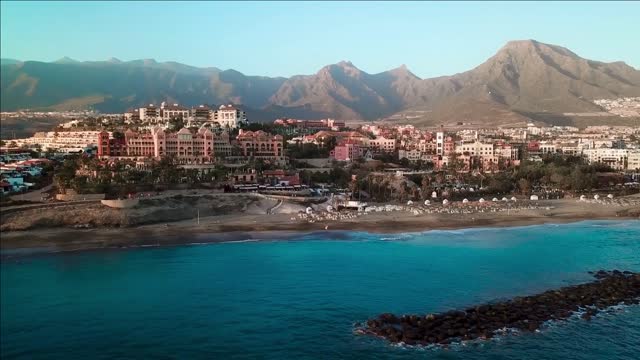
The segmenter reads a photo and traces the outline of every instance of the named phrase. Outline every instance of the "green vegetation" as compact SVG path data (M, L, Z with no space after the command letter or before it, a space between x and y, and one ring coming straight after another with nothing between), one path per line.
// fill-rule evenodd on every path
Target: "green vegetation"
M64 193L68 190L73 190L79 193L105 193L112 196L125 196L130 193L175 187L181 184L191 187L203 186L211 183L226 180L227 170L222 167L216 167L210 171L201 173L195 169L185 169L180 167L171 156L164 158L159 161L149 164L149 168L144 170L137 169L133 161L123 160L112 162L106 162L92 157L76 157L65 160L56 170L53 179L54 185L59 193Z

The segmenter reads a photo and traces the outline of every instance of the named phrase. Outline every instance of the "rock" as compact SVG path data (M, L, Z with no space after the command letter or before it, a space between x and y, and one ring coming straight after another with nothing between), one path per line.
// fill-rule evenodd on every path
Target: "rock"
M462 311L450 311L438 314L416 315L404 315L400 317L389 313L382 314L376 319L367 320L365 333L381 336L392 342L403 341L408 344L434 344L445 345L460 339L490 339L496 331L506 328L513 328L531 332L538 330L546 320L565 320L580 309L585 309L581 317L588 321L601 310L616 304L640 304L640 274L627 271L614 270L610 271L600 270L596 272L589 272L597 280L585 284L569 286L535 295L515 298L511 300L471 307Z

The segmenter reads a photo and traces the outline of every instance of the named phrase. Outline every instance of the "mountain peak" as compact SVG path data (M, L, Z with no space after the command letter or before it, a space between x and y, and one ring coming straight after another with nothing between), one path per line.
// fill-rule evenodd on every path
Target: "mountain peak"
M79 63L79 61L71 58L67 56L64 56L64 57L53 62L55 63L64 64L75 63Z
M410 72L406 64L403 64L391 70L393 72L405 73Z
M351 61L343 60L338 63L335 65L342 67L350 67L355 68L355 67Z
M110 63L114 63L118 64L123 62L119 59L115 57L111 57L106 61Z
M419 79L419 77L412 73L408 68L406 64L403 64L398 67L388 71L387 73L396 74L394 75L401 76L405 76L412 77L418 79Z
M539 44L541 43L533 39L523 39L521 40L512 40L507 42L504 46L505 48L509 47L514 48L512 47L517 47L536 46L534 45Z
M151 59L143 59L143 64L146 65L156 65L157 63L158 62L154 59L150 58Z
M543 43L532 39L528 39L524 40L515 40L507 42L500 50L499 52L505 52L514 53L522 55L526 52L535 53L554 53L575 58L579 58L579 56L566 48L561 46Z

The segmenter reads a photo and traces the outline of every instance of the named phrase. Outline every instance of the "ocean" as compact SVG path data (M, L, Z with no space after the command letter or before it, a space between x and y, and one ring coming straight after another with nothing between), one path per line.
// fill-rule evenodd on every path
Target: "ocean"
M354 335L354 324L383 313L435 313L593 280L586 271L604 269L640 271L640 221L589 221L569 224L503 228L488 228L397 234L372 234L360 232L329 232L308 234L281 240L76 252L3 258L1 262L1 358L6 359L113 359L136 358L194 359L536 359L640 360L640 306L624 307L612 313L600 314L589 322L578 319L551 325L538 333L499 337L494 340L442 349L395 346L377 338Z

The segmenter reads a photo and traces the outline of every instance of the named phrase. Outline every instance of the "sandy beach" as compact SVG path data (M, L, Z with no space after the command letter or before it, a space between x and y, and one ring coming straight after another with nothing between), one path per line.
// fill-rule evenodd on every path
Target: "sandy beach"
M120 248L146 246L159 246L258 239L262 240L279 239L296 236L302 233L330 231L339 239L339 231L360 231L382 233L416 232L440 229L457 229L461 228L519 226L552 223L564 223L585 220L640 219L640 196L630 196L622 204L590 201L582 202L575 199L538 201L534 207L495 212L445 213L420 213L405 211L377 212L348 216L335 220L306 221L294 212L296 208L284 213L263 214L259 209L226 215L205 216L200 218L200 224L194 219L125 227L98 227L86 229L78 229L66 227L39 228L22 231L3 231L0 245L2 256L26 252L53 252L103 248Z

